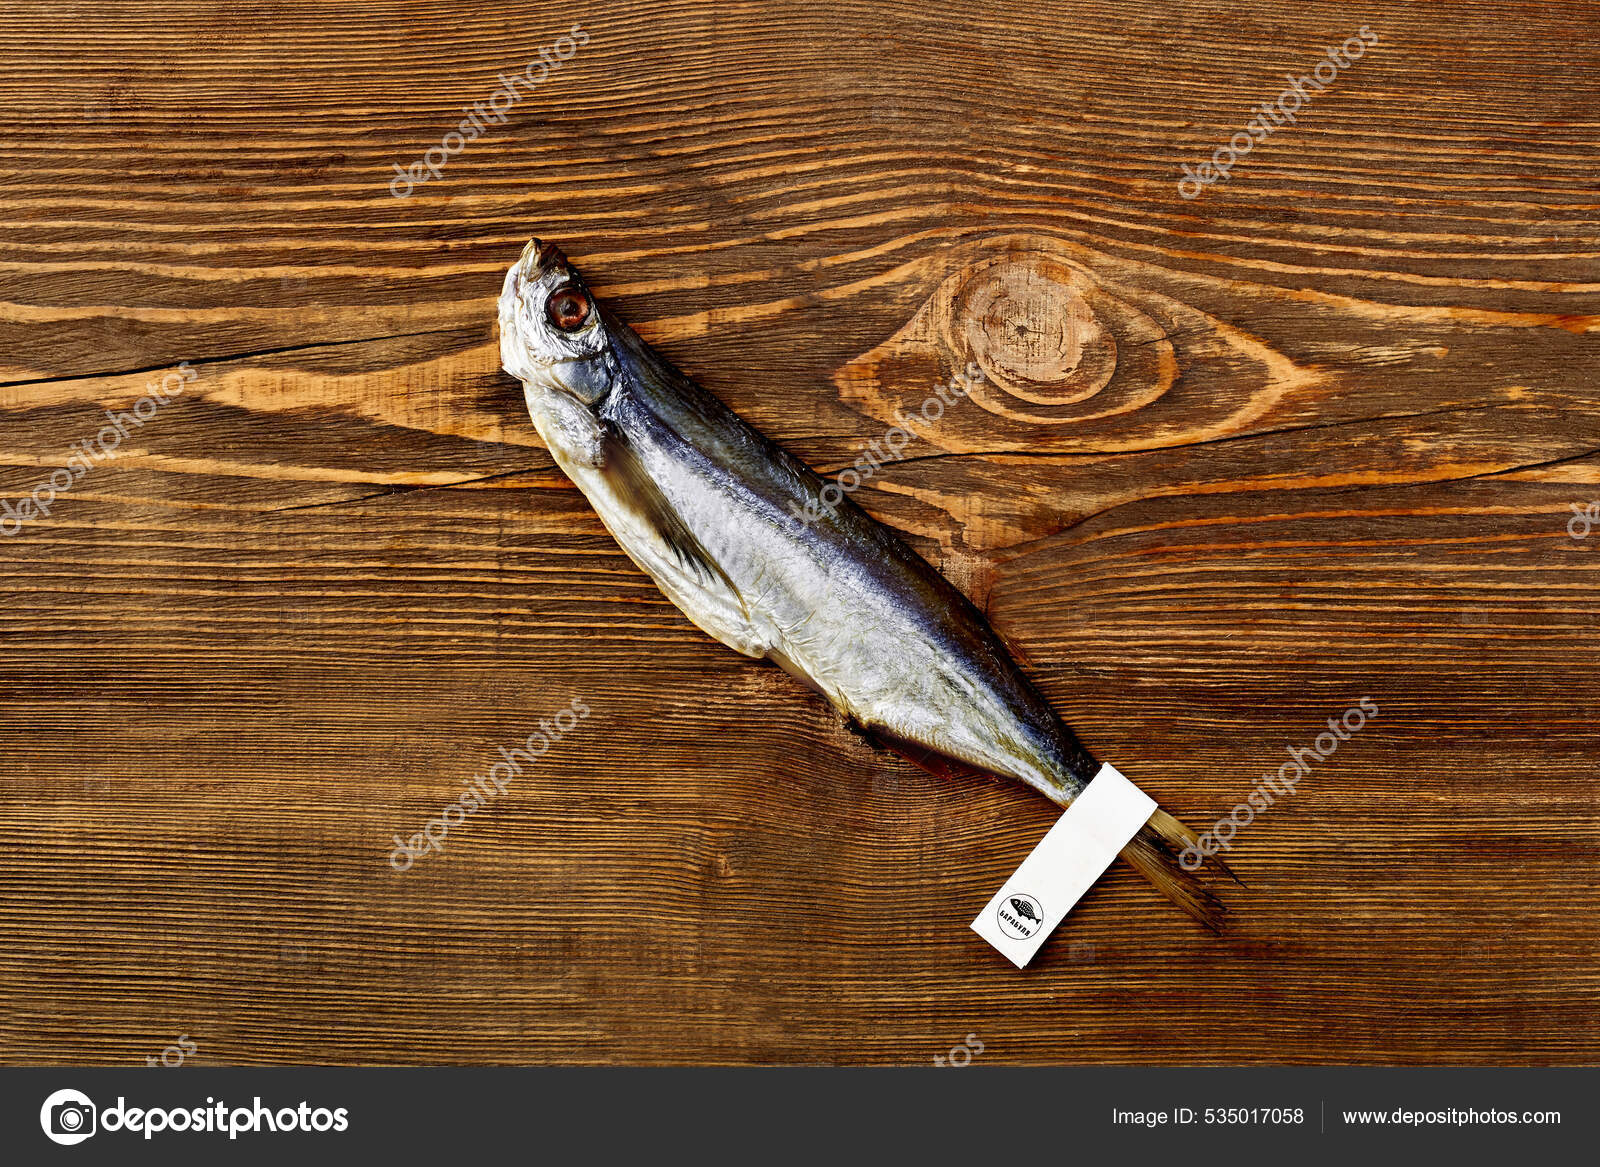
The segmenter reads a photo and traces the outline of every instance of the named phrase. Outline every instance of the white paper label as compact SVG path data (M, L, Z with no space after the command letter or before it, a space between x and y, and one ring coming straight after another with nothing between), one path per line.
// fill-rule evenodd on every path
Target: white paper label
M1054 929L1157 809L1157 804L1110 764L1104 765L970 926L1019 968L1025 967Z

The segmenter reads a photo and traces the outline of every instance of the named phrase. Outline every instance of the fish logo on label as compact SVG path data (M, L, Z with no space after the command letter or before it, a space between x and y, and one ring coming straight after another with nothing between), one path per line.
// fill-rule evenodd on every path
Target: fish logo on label
M997 908L997 919L1001 932L1012 939L1027 940L1034 936L1043 923L1044 914L1038 900L1030 895L1019 894L1002 899Z

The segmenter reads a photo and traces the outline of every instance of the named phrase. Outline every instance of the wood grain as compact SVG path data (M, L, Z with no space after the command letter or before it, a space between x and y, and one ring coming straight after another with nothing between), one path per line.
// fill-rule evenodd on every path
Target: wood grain
M0 498L15 503L182 361L196 379L21 533L0 539L0 1061L137 1064L187 1034L206 1063L927 1062L976 1033L981 1064L1067 1062L1592 1063L1600 1029L1595 576L1600 535L1570 536L1571 505L1600 500L1600 55L1596 4L1285 4L1065 5L596 3L581 10L521 0L133 3L20 4L0 13ZM631 565L542 449L494 349L492 308L502 272L532 234L558 240L625 319L744 416L825 473L840 470L968 360L987 376L855 494L975 596L1086 742L1191 823L1211 822L1363 695L1381 712L1235 841L1235 927L1217 939L1185 920L1125 869L1107 876L1023 975L975 939L966 924L1052 820L1051 806L1019 787L939 781L867 746L788 679L699 635ZM1196 200L1179 196L1180 163L1198 163L1361 23L1380 43ZM392 847L575 696L593 713L408 873L391 869ZM388 181L578 20L591 42L411 198L391 197Z

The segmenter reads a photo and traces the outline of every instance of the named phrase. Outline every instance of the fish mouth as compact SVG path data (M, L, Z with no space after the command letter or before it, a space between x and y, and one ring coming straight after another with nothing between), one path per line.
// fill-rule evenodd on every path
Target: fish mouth
M532 237L525 247L520 258L518 266L524 279L534 280L554 266L566 264L566 257L556 244Z

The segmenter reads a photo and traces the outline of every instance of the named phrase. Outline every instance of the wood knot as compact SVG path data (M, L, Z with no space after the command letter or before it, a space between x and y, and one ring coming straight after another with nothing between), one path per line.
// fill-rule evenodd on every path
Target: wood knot
M839 369L834 378L843 399L861 412L890 424L910 424L920 438L945 451L1150 449L1240 432L1288 392L1315 384L1317 376L1182 297L1193 283L1164 276L1148 265L1044 235L1015 234L977 242L929 257L925 272L932 290L910 321L893 336ZM971 385L965 402L924 414L920 409L932 388L969 369L983 373Z
M1104 386L1116 362L1115 338L1096 316L1097 287L1087 274L1046 255L1020 259L1000 258L970 270L948 296L935 300L935 311L952 348L967 352L989 381L1021 400L1045 404L1073 402L1091 396Z

